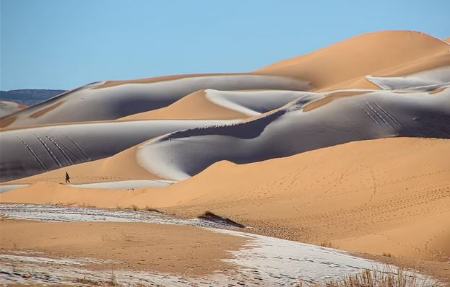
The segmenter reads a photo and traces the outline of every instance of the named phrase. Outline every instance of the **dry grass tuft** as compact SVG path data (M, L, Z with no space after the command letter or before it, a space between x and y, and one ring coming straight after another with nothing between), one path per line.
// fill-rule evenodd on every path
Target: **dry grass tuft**
M432 287L437 287L440 285L429 281L420 280L415 273L408 272L401 268L394 269L387 265L384 271L376 270L365 270L360 273L346 276L345 278L339 281L329 281L323 284L317 284L313 285L302 282L297 286L334 287L425 287L423 286Z
M321 242L320 245L321 247L332 248L333 247L331 242L327 242L329 241L325 242Z

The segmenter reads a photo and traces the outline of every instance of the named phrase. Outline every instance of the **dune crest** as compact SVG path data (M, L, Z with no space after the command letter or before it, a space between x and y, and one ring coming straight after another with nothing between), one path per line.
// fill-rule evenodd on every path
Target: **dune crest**
M379 71L389 68L415 61L420 58L427 57L439 54L449 54L449 48L448 43L438 39L422 33L410 31L387 31L383 32L370 33L355 37L317 51L310 54L279 62L257 71L256 73L262 74L281 75L295 77L310 81L315 89L322 89L328 86L332 86L342 82L353 80L357 78L375 74ZM360 88L370 88L370 86L364 86Z
M4 117L0 123L1 127L10 129L15 128L71 122L83 122L88 121L111 120L138 113L164 107L197 90L211 88L223 90L269 89L304 90L309 88L308 82L287 77L246 74L228 75L206 75L191 77L183 77L159 81L155 80L148 83L129 83L98 89L102 82L90 84L65 93L15 114L14 122Z
M27 107L26 106L22 104L15 102L12 101L0 100L0 118L7 116L23 109Z

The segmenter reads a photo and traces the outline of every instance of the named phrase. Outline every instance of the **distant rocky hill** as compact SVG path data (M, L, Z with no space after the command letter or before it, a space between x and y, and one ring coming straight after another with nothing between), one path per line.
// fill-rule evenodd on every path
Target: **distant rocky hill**
M44 101L52 97L65 92L64 90L39 89L17 89L19 90L0 91L0 100L11 101L19 103L28 106L34 105Z

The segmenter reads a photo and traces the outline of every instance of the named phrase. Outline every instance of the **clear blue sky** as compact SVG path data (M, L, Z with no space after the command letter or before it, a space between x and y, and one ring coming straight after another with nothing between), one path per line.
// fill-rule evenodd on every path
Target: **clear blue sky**
M250 71L282 59L300 55L362 33L389 29L422 31L437 37L450 37L450 0L424 0L324 1L318 0L302 1L226 0L220 1L150 0L1 0L1 77L0 89L5 90L21 88L55 88L70 89L96 80L125 79L183 73L212 72L239 72Z

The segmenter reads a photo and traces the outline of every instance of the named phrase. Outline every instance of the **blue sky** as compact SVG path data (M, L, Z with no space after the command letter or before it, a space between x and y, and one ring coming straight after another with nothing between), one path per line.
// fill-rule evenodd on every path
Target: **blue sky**
M415 0L337 1L225 0L221 1L153 0L1 0L1 28L0 89L5 90L23 88L54 88L69 89L97 80L137 78L170 74L208 72L239 72L250 71L277 61L310 52L314 50L362 33L383 30L417 30L439 37L450 37L450 0Z

